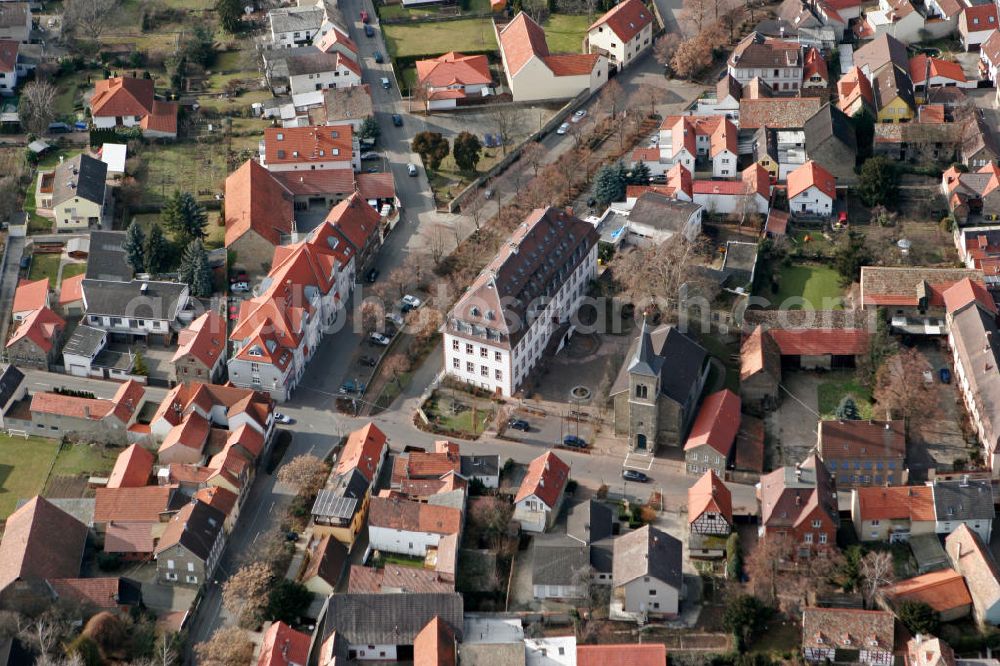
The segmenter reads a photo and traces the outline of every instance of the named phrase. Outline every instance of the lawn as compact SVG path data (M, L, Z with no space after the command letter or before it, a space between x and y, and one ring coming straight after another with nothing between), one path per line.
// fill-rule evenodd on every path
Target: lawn
M489 19L465 19L436 23L422 23L415 25L382 25L383 34L390 57L436 56L449 51L470 52L480 52L496 50L497 45L492 23Z
M199 201L206 202L212 200L214 194L222 191L224 181L229 172L229 168L224 142L179 142L146 146L142 152L147 167L144 181L145 203L161 203L176 190L191 192ZM260 136L232 138L232 148L235 153L246 148L256 148Z
M581 53L583 49L583 41L591 21L589 15L552 14L544 24L545 36L550 53Z
M62 256L59 254L32 254L28 278L31 280L39 280L43 278L49 278L51 288L57 287L58 271Z
M6 519L14 510L19 499L33 497L42 491L59 447L58 441L34 437L23 438L0 435L0 519Z
M83 93L93 86L88 81L88 77L92 80L102 79L102 72L97 69L84 69L59 77L54 81L57 91L56 97L53 105L57 119L69 122L74 122L83 117Z
M416 20L428 17L435 17L445 15L455 15L453 7L448 7L448 12L442 11L444 7L433 4L420 6L408 7L399 4L397 5L383 5L378 8L378 13L381 19L405 19ZM468 9L462 13L476 13L489 12L491 8L489 0L470 0Z
M111 473L120 450L97 445L83 444L66 444L59 452L52 470L52 475L70 475L105 476Z
M779 291L773 297L772 307L778 309L801 309L805 308L818 310L843 309L841 302L843 291L840 285L840 277L837 271L827 266L809 265L781 267L779 274ZM789 299L796 299L791 302L786 304Z
M86 272L87 264L85 263L71 263L64 266L62 270L62 279L64 280Z
M831 419L835 418L836 409L842 399L848 395L852 396L863 420L871 419L873 411L872 396L866 388L857 382L853 371L830 373L825 381L818 385L818 409L823 419Z
M380 552L380 563L383 567L386 564L397 564L395 565L417 568L423 568L424 564L424 558L406 556L401 554Z
M23 203L23 207L28 216L28 234L44 234L51 233L54 223L53 219L47 218L37 214L36 194L35 187L37 180L32 180L27 190Z

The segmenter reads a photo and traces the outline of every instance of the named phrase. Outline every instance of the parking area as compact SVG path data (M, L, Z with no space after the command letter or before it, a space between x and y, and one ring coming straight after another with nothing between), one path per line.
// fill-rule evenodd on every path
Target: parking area
M440 132L449 139L463 131L469 131L483 140L484 134L502 131L507 135L508 146L515 146L545 125L562 105L519 105L505 104L490 108L442 113L432 113L423 118L429 131Z
M572 408L568 406L563 410L541 409L534 407L513 409L512 417L527 421L529 427L528 432L507 427L504 437L528 444L537 445L542 448L561 445L564 437L570 435L581 438L589 445L593 446L595 429L594 418L584 408Z
M925 478L927 470L932 467L945 470L952 468L962 468L974 452L979 451L976 442L967 442L963 428L967 417L956 382L944 383L940 380L940 370L946 367L954 378L951 356L943 339L918 342L916 349L926 358L933 373L933 383L929 385L937 394L936 406L933 412L914 422L910 428L908 447L908 465L911 471L911 478L921 479Z
M783 373L781 403L779 407L767 417L768 428L773 435L772 440L776 448L772 451L766 452L766 457L773 462L774 467L796 464L809 455L816 444L817 432L818 394L819 385L828 377L815 373L787 371Z
M139 342L134 343L109 343L106 348L110 351L125 353L140 354L148 371L147 377L157 383L165 383L171 381L173 372L173 366L172 359L177 349L176 345L167 347L157 344L149 345Z

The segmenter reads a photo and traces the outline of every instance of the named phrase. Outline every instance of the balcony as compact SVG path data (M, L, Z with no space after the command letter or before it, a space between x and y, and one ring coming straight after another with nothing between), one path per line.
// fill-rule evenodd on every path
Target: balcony
M909 334L918 335L947 335L947 325L944 319L932 317L918 317L894 316L891 321L892 328L897 331Z

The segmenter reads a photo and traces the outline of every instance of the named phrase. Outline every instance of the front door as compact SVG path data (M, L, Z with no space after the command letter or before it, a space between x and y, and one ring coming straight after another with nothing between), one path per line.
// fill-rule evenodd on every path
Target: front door
M647 446L647 437L643 434L638 434L636 441L636 450L645 450Z

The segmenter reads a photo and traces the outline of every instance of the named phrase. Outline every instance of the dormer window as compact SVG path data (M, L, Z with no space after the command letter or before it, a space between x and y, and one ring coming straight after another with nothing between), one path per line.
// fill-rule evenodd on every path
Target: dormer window
M470 312L471 316L476 317L480 316L480 311L478 307L474 306L470 309Z

